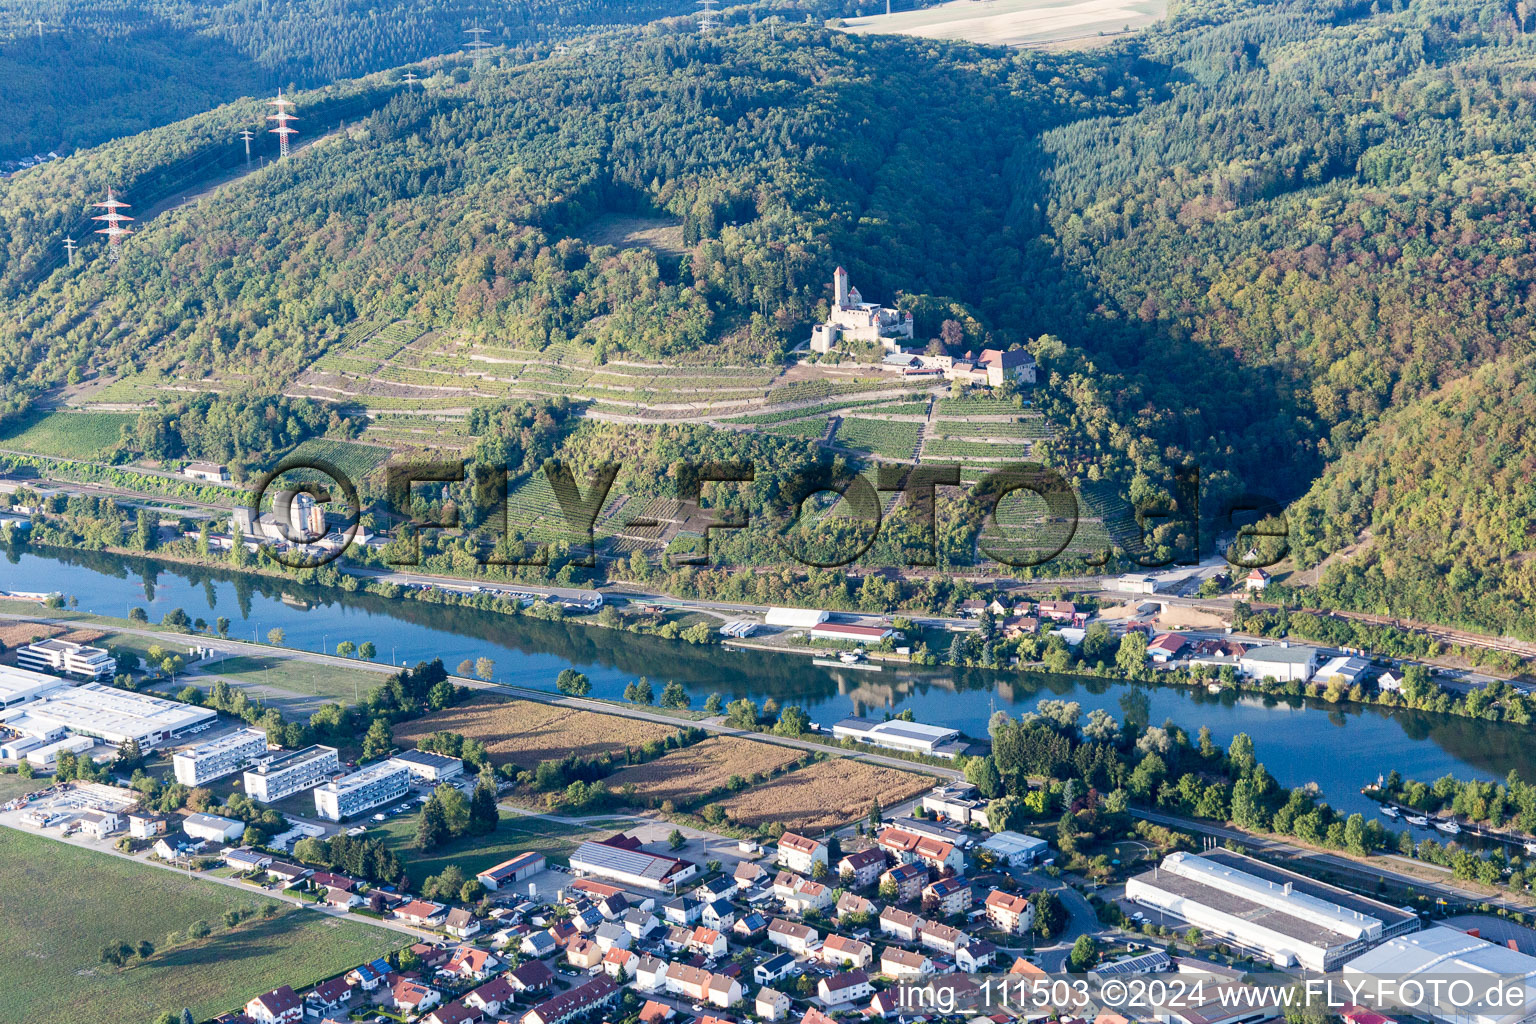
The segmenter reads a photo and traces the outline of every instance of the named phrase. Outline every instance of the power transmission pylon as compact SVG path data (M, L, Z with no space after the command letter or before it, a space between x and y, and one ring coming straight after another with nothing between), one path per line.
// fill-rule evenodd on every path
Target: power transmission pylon
M472 37L470 41L464 45L472 53L474 66L477 70L482 69L484 64L484 51L494 45L481 38L488 30L476 24L473 28L466 30L466 34Z
M248 129L243 129L240 134L241 137L244 142L245 154L245 161L248 166L251 162L251 143L253 140L253 133Z
M716 6L720 0L696 0L696 4L701 8L699 27L700 34L709 34L718 26Z
M66 237L63 244L68 255L68 265L72 266L74 261L74 256L77 246L72 237Z
M279 87L277 98L268 104L277 108L277 113L268 116L267 120L277 122L277 127L270 129L271 133L279 134L280 140L280 158L287 158L290 154L290 146L289 137L297 133L296 129L290 127L289 122L297 120L296 116L288 113L287 107L294 106L293 102L284 98Z
M419 80L413 71L407 71L403 78L404 83L407 85L407 89L409 93L414 90L414 84Z
M107 226L101 229L97 229L95 233L107 235L108 245L108 258L110 263L115 264L120 260L120 240L122 236L131 233L131 229L125 226L125 222L130 222L134 219L118 211L129 208L129 204L116 200L109 186L106 201L91 204L95 207L106 209L106 213L92 218L93 220L105 222Z

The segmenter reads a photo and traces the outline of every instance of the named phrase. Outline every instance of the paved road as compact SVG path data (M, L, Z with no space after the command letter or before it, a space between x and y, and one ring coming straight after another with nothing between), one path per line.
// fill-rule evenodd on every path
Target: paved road
M1038 964L1048 972L1064 971L1067 957L1075 940L1082 934L1095 935L1105 930L1085 896L1073 887L1063 878L1056 878L1040 873L1019 870L1010 872L1012 876L1033 887L1054 893L1062 903L1069 915L1068 925L1054 943L1048 946L1036 946Z

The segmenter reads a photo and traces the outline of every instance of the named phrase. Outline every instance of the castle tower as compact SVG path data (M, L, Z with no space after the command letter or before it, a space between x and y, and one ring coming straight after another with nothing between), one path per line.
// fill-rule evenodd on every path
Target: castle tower
M838 309L847 308L849 297L848 274L842 266L837 266L834 275L834 308Z

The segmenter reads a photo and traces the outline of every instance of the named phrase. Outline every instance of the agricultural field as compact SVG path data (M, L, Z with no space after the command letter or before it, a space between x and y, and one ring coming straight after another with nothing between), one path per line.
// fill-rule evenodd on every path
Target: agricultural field
M844 757L835 757L786 774L738 794L721 803L728 816L745 827L758 828L779 821L790 830L812 834L842 826L865 816L876 798L886 809L920 794L933 786L934 778Z
M132 426L136 419L136 415L125 413L54 411L26 418L21 428L0 437L0 449L54 457L87 461L100 461L106 458L119 441L123 427Z
M1025 407L1016 399L969 396L960 398L941 398L938 403L939 416L946 418L962 418L974 416L1020 416Z
M940 419L934 426L933 435L938 437L1012 439L1028 440L1049 437L1051 432L1043 417L1035 416L1012 421L994 422L990 421L974 422L951 419Z
M667 800L683 808L701 796L726 786L732 777L750 780L771 775L806 757L805 752L779 745L731 737L716 737L671 753L651 762L626 768L606 778L604 784L615 793L630 785L641 802L655 806Z
M212 882L0 827L0 921L0 1019L10 1024L100 1024L105 1021L147 1022L163 1012L190 1008L195 1019L204 1020L283 983L301 988L401 947L404 937L380 928L325 917ZM99 963L99 953L105 942L147 940L164 950L122 969ZM270 921L254 916L230 929L220 920L227 910L258 910L268 903L281 908ZM186 944L168 945L167 935L184 932L197 920L212 925L210 937Z
M24 778L17 774L0 774L0 803L5 803L15 798L43 788L52 782L51 778Z
M760 428L760 432L775 436L796 438L812 440L818 439L826 433L827 422L824 416L812 419L798 420L782 424L764 427Z
M663 740L678 730L662 724L530 701L489 698L475 700L401 724L394 732L396 742L405 747L436 731L448 730L483 742L494 764L511 762L530 770L541 761L569 756L589 757L640 746L651 740Z
M920 434L920 424L913 422L852 418L841 420L835 439L838 444L890 458L911 459L915 456Z
M1086 41L1145 26L1161 19L1168 6L1164 0L952 0L936 6L844 20L844 29L857 34L900 34L932 39L955 40L989 45L1040 46L1078 40Z
M596 819L587 823L586 828L538 817L502 812L497 830L487 836L465 836L425 852L414 849L414 837L419 824L420 813L399 816L372 830L370 834L382 839L399 858L414 886L419 886L427 876L439 873L451 864L457 864L467 878L524 852L532 851L545 855L552 863L564 861L583 841L607 837L624 827L625 822Z

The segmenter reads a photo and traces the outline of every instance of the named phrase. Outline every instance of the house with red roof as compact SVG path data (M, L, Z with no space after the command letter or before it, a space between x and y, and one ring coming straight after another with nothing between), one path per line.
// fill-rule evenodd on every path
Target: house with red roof
M244 1007L245 1014L257 1024L301 1024L304 1014L303 1002L291 987L286 985L251 999Z

